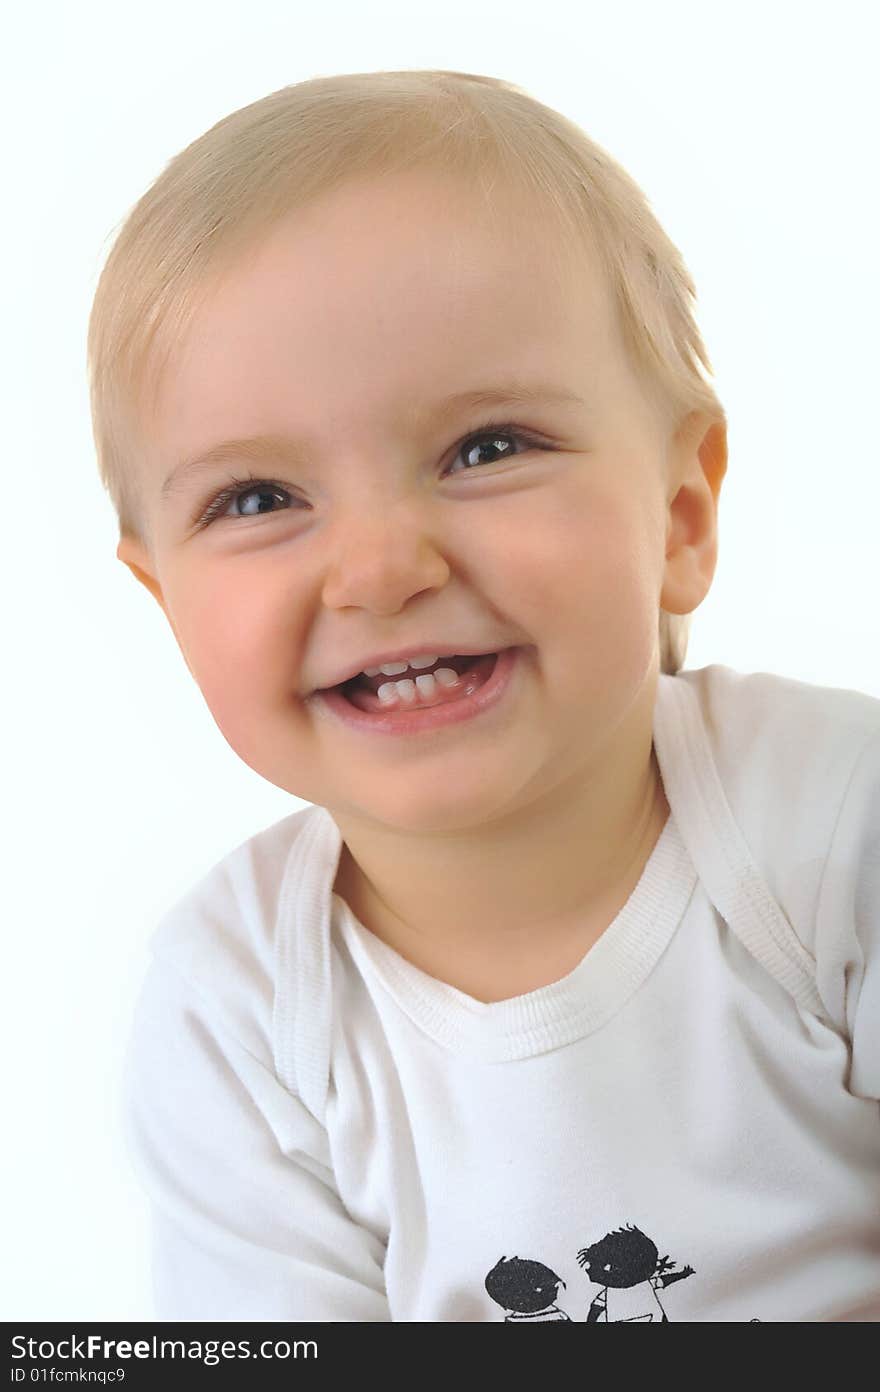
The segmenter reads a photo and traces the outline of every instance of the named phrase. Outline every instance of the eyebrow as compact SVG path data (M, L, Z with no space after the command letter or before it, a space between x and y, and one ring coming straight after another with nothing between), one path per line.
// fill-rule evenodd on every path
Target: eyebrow
M302 460L305 444L287 435L263 434L256 436L223 440L178 463L164 481L160 495L163 503L198 478L224 464L239 460L246 460L257 465L284 460L295 462ZM455 408L475 409L499 405L532 406L544 402L584 405L582 398L572 391L551 386L529 387L514 384L453 394L438 401L432 409L438 415ZM416 412L419 425L431 411L421 410Z

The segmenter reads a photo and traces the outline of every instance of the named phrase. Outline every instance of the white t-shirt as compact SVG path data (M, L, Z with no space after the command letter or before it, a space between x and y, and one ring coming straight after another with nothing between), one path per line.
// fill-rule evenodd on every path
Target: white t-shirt
M214 866L158 924L125 1058L124 1117L133 1161L152 1202L157 1318L175 1320L495 1321L814 1321L880 1318L880 704L862 693L714 666L658 678L653 741L671 814L628 902L575 969L552 985L487 1005L424 973L367 930L333 889L342 843L328 810L310 804L243 843Z

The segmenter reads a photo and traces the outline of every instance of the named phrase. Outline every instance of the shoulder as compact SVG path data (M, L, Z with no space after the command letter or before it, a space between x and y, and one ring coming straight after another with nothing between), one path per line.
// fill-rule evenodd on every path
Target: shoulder
M698 670L681 672L674 680L685 682L694 694L717 767L729 796L743 803L762 802L769 809L795 791L810 792L811 811L820 797L839 804L856 764L880 737L880 700L858 690L817 685L769 673L742 673L718 663Z
M813 684L767 672L743 673L717 663L700 669L682 671L672 680L685 682L695 694L714 747L722 758L738 759L744 750L757 748L783 756L787 748L797 751L799 758L816 750L818 762L826 764L829 751L845 758L880 732L880 699L858 690Z
M232 849L206 871L162 915L148 944L153 961L163 974L170 971L190 996L223 1022L253 1055L269 1065L273 1056L273 1030L279 939L289 926L287 914L290 870L304 851L314 826L315 807L308 806L264 829Z
M723 790L738 825L770 887L809 950L814 951L815 909L825 869L842 821L867 816L880 788L880 700L857 690L813 684L765 672L745 673L717 664L663 679L685 683L693 695Z

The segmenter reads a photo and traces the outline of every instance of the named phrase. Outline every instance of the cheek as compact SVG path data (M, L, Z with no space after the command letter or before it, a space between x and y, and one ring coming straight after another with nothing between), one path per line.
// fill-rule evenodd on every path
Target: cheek
M192 673L217 723L227 738L258 715L266 700L281 694L285 678L290 689L294 678L294 638L292 634L293 604L285 612L278 586L261 582L261 571L251 563L237 567L228 558L220 568L205 567L178 577L173 608L174 625Z
M506 535L498 535L493 551L496 567L503 572L503 587L497 593L511 595L510 611L539 644L556 633L562 641L576 632L590 647L615 648L650 644L657 621L656 567L646 535L643 519L627 497L615 491L595 488L587 495L574 489L542 498L525 519L512 520Z
M569 497L541 509L530 529L519 529L516 547L509 546L507 566L511 595L509 611L535 641L544 689L556 704L560 739L569 732L573 741L594 738L583 726L582 712L590 709L594 731L612 728L637 701L656 660L658 637L658 599L656 566L643 517L622 488L590 489L589 497Z

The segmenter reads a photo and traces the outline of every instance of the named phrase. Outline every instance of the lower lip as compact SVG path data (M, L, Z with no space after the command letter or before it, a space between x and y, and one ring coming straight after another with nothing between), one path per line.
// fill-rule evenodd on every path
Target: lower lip
M501 651L497 656L493 670L487 681L476 690L453 701L432 707L372 713L363 712L351 704L339 690L333 689L316 692L313 698L349 727L368 734L411 735L437 730L470 720L495 708L509 689L514 672L518 670L520 649L516 647Z

